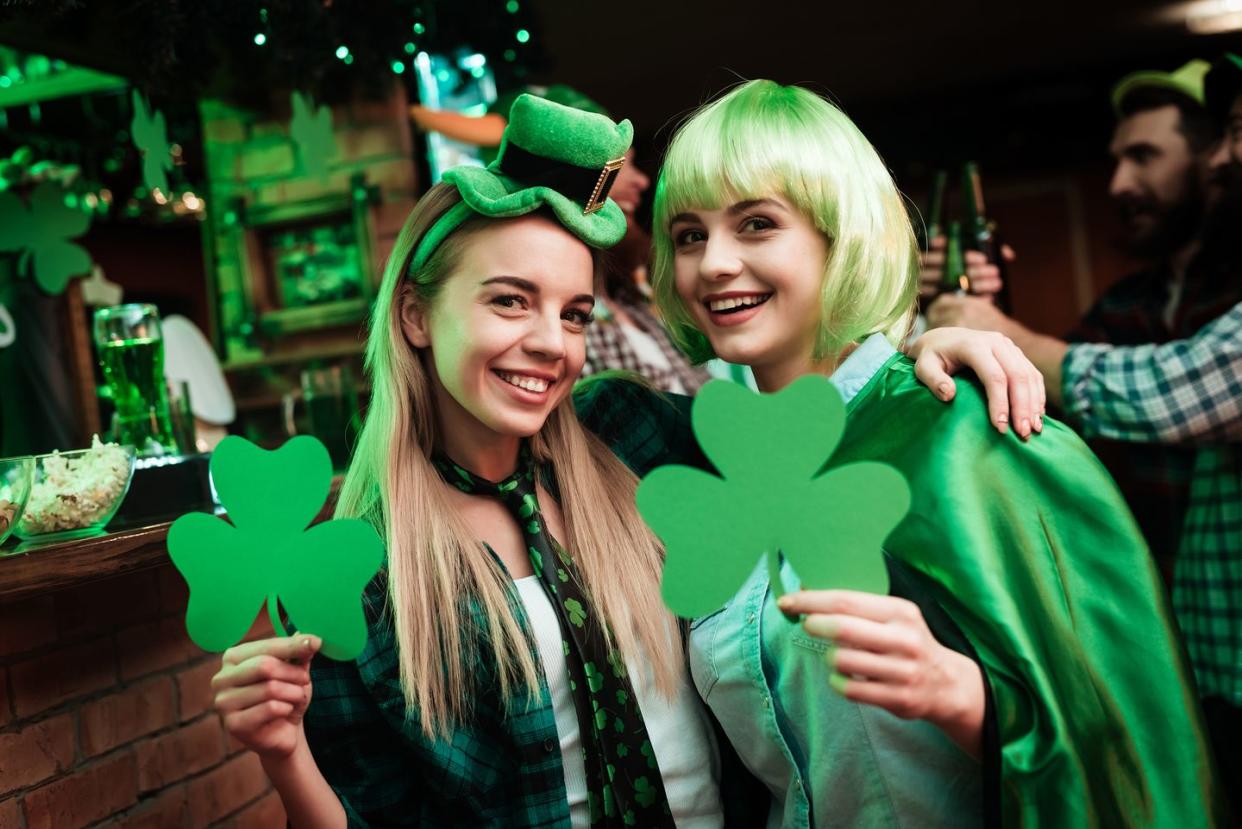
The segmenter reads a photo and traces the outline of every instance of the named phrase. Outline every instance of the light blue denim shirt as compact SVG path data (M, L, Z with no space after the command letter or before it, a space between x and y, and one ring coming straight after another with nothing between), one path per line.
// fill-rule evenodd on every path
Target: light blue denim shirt
M899 718L878 707L850 702L829 688L825 641L806 635L800 626L789 622L770 599L766 564L761 561L745 584L724 609L692 623L690 657L692 675L699 692L714 713L747 768L764 783L773 796L768 827L961 827L981 824L982 767L929 722ZM875 334L863 342L830 378L848 403L895 352L883 335ZM782 579L790 590L798 589L797 577L787 563L782 568Z

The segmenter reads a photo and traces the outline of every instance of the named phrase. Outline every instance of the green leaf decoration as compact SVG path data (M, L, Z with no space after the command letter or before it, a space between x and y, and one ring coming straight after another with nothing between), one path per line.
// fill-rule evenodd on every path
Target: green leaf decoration
M171 145L168 140L165 118L162 112L151 110L148 100L135 89L131 95L133 114L131 122L131 134L135 145L143 156L143 178L144 184L148 190L158 189L165 194L170 194L167 172L173 168Z
M633 785L634 789L635 801L641 806L645 808L649 808L655 803L657 796L655 789L651 784L647 777L643 776L635 779Z
M604 684L604 678L602 674L596 667L594 662L586 662L584 666L584 673L588 683L588 687L591 693L595 693L601 690Z
M910 492L904 477L891 466L875 462L851 462L820 473L838 445L845 427L845 406L835 387L823 376L805 376L776 394L758 394L728 381L712 381L699 391L691 412L694 431L705 453L721 475L673 464L655 469L639 484L636 498L640 513L667 548L662 590L667 606L680 616L694 618L718 610L745 582L762 556L766 557L776 597L782 592L779 562L782 553L792 565L805 589L833 588L888 593L888 581L881 544L910 508Z
M323 638L323 654L337 660L355 659L366 643L367 629L360 596L383 562L383 543L373 527L361 519L333 519L308 528L328 497L333 468L325 446L315 438L299 435L274 451L263 450L241 437L229 436L219 444L210 462L211 477L229 520L202 513L183 514L170 528L167 541L170 557L189 585L190 595L185 624L192 640L206 651L222 651L242 640L266 600L276 630L283 632L276 607L278 600L297 629Z
M585 609L580 602L572 598L566 600L564 604L570 615L570 620L573 625L582 628L586 618L586 613Z
M88 230L91 220L90 213L68 206L65 192L56 182L44 181L33 190L28 207L13 191L0 191L0 251L19 254L19 269L35 281L44 292L55 296L63 292L70 278L88 273L92 265L91 256L85 249L70 240L80 237Z
M316 105L310 96L304 96L295 90L290 97L293 115L290 127L290 134L297 147L306 175L322 179L327 175L329 161L338 154L333 130L331 109L323 105Z

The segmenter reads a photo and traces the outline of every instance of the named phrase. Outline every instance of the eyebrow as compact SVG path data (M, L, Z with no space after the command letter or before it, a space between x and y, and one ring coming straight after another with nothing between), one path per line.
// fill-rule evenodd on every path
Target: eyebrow
M519 277L511 276L496 276L484 280L479 284L483 286L497 284L508 285L536 296L540 294L540 289L535 283ZM569 304L584 303L594 306L595 298L592 294L579 294L570 299Z
M763 198L757 199L740 201L726 208L726 212L732 215L744 214L756 208L765 207L783 209L779 202L772 199ZM682 221L699 221L697 214L690 212L683 212L672 217L669 221L670 226Z

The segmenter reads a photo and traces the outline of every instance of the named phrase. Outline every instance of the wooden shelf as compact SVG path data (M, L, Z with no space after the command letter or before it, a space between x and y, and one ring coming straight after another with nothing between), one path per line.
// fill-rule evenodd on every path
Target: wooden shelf
M171 522L161 522L93 537L39 545L33 544L14 545L15 536L0 549L0 602L7 602L163 565L169 562L166 540ZM331 517L342 478L338 475L333 478L329 497L313 524Z

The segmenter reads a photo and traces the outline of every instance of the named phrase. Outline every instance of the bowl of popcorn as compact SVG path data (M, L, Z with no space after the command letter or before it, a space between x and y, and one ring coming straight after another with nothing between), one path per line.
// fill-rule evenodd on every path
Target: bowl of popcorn
M34 456L33 482L25 509L14 528L18 537L29 542L51 542L99 534L120 506L129 488L135 465L134 447L102 442L95 436L89 449Z
M13 531L22 514L30 493L35 469L35 459L31 456L0 459L0 545L4 542Z

